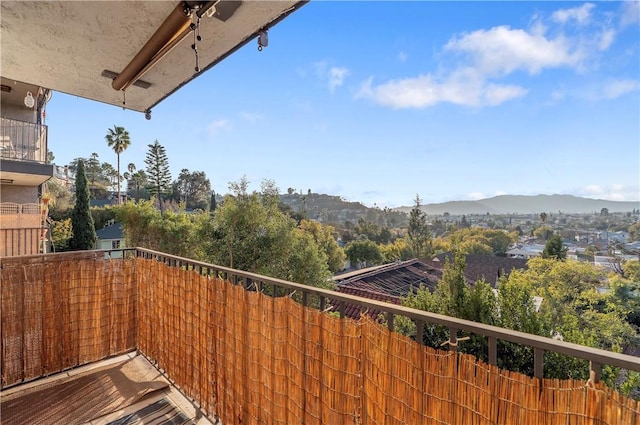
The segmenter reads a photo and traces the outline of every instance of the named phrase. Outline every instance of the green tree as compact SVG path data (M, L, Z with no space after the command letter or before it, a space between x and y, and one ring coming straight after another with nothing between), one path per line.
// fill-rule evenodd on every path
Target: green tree
M128 191L129 196L136 200L140 199L144 197L145 199L148 197L148 193L145 188L148 184L147 176L144 170L138 170L130 175L130 178L127 183Z
M464 316L465 302L467 285L465 275L466 263L465 256L461 251L454 249L453 261L446 260L441 281L437 288L438 295L441 301L442 308L441 312L447 315L461 318Z
M405 238L397 238L391 243L379 246L383 257L384 262L390 263L396 261L403 261L408 260L412 258L410 249L407 243Z
M209 210L212 215L213 213L217 207L216 196L216 192L214 191L212 191L209 205Z
M420 208L421 202L419 195L416 195L415 204L409 215L408 239L408 243L415 258L428 257L432 254L431 234L427 222L426 213Z
M379 246L373 241L367 239L355 240L346 245L345 252L352 266L357 266L366 267L381 264L383 260L382 254Z
M640 222L637 222L637 223L630 225L628 229L630 242L631 241L640 241Z
M153 144L148 145L149 149L146 156L145 163L147 166L147 176L150 186L149 190L152 195L156 196L159 204L160 211L163 212L163 195L168 193L170 189L171 177L168 159L165 148L156 140Z
M477 227L475 228L463 228L455 231L447 235L445 239L452 243L456 242L458 249L467 254L495 254L500 255L505 253L508 249L517 239L516 233L509 233L503 230L485 229Z
M314 221L306 220L302 220L298 227L312 236L317 244L322 248L327 258L328 265L331 272L335 273L345 268L346 255L343 249L338 244L335 235L335 230L332 226L324 225Z
M95 190L96 186L96 181L99 176L101 170L100 163L98 158L98 154L94 152L90 156L85 162L86 166L86 170L91 177L91 191Z
M89 195L88 182L85 173L84 163L79 160L76 178L76 201L71 214L71 223L73 231L73 235L69 241L69 248L72 250L86 250L95 248L96 238L95 229L93 219L90 213L89 204Z
M536 238L544 240L548 240L554 233L554 231L550 226L544 225L535 229L533 233Z
M567 256L567 248L563 246L562 238L557 234L553 234L547 241L543 250L542 255L543 258L549 258L559 260L565 260Z
M69 246L69 242L73 235L71 220L72 219L68 218L60 221L53 221L51 225L51 239L53 246L54 252L59 252L68 250Z
M545 223L547 219L547 213L545 212L541 212L539 216L542 223Z
M123 127L114 125L114 129L108 129L107 135L105 137L107 145L113 149L117 156L117 204L121 204L120 177L121 179L120 166L120 154L130 146L131 142L128 131Z
M185 207L189 209L197 209L206 210L209 201L208 197L211 191L211 185L209 180L203 171L199 171L191 172L187 169L182 169L178 178L174 183L174 197L178 200L185 203Z
M249 191L246 176L238 182L231 182L229 186L231 194L226 195L222 204L216 208L209 230L203 233L209 235L207 251L209 261L229 267L319 287L332 288L327 257L323 250L315 241L312 235L296 227L297 223L278 208L277 189L271 182L263 182L261 193Z

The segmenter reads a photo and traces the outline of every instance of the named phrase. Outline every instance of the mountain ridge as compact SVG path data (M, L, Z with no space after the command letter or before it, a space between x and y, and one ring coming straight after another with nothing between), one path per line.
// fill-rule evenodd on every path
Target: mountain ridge
M629 212L640 208L640 201L614 201L580 197L572 195L554 194L550 195L541 194L537 195L499 195L494 197L477 200L450 201L441 203L422 204L421 209L430 215L439 215L447 213L454 215L477 214L535 214L543 212L554 212L585 214L594 212L599 213L603 208L607 208L609 212ZM396 211L409 212L414 206L402 206L392 209Z

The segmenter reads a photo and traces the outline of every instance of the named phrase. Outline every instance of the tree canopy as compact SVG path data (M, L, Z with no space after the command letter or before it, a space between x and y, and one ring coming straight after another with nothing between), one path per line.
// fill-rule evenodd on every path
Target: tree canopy
M209 206L211 189L211 184L204 171L197 171L191 172L187 169L182 169L177 179L173 185L173 195L179 202L184 202L187 209L194 209L207 210Z
M557 234L553 234L547 241L543 250L542 255L543 258L549 258L558 260L562 260L566 259L567 255L567 248L563 246L562 238Z

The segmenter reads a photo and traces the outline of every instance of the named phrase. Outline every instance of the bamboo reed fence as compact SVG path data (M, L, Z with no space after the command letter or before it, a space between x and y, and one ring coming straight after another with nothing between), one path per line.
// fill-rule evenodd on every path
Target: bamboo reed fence
M93 362L115 355L134 350L136 346L136 315L135 260L105 262L102 255L82 253L60 257L3 258L1 264L0 286L1 310L0 364L2 369L2 388L62 371L76 366Z
M597 382L540 379L502 370L461 353L430 349L386 328L364 315L360 320L343 319L302 305L289 296L273 297L231 283L216 271L213 275L145 258L112 260L96 257L62 261L44 260L31 263L2 264L2 386L137 348L212 418L220 418L223 424L511 424L640 425L640 404Z

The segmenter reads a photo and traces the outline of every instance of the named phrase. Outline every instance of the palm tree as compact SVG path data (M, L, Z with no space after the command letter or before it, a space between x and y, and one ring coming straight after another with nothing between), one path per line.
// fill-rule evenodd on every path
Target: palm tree
M109 147L111 147L117 155L117 172L118 176L117 181L117 204L121 204L120 187L120 154L129 147L131 143L128 131L126 131L124 127L115 126L115 124L113 129L108 129L108 132L105 138Z

